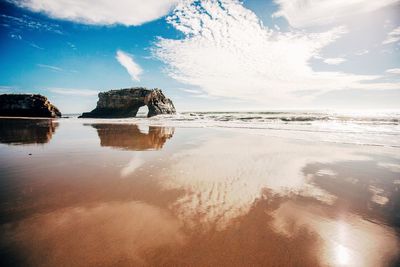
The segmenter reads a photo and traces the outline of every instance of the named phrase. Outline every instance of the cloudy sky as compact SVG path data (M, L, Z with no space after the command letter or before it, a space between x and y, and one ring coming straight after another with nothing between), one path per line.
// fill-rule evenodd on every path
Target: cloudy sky
M141 86L162 88L180 110L258 110L298 108L371 109L400 109L400 0L242 0L205 0L201 1L185 0L99 0L95 2L90 0L0 0L0 93L21 92L44 94L65 113L88 111L95 106L98 92L112 89Z

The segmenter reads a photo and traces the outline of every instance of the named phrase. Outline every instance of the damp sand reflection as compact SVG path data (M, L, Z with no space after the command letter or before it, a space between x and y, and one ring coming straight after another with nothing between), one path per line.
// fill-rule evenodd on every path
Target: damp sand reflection
M8 144L13 145L36 144L44 144L49 142L54 134L58 125L58 123L51 119L22 119L4 118L0 118L0 143Z
M135 266L389 266L399 263L399 173L400 160L397 148L332 144L271 137L244 131L152 127L122 124L94 124L90 127L78 123L70 124L64 122L59 127L53 143L42 148L40 156L25 161L15 146L0 146L0 170L2 174L1 235L1 261L10 265L58 266L92 266L106 265Z
M162 148L166 141L172 137L174 133L174 128L162 127L156 127L152 126L148 127L147 133L142 131L141 130L138 125L122 124L92 124L91 126L96 129L99 137L101 146L110 147L128 150L138 150L136 151L149 150L153 149L157 150Z

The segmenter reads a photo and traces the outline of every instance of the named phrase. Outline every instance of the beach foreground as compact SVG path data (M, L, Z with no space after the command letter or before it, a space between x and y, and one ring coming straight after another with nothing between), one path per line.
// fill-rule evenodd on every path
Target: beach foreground
M399 246L400 218L400 147L392 145L358 144L350 142L326 142L309 132L304 139L286 129L257 129L160 127L103 121L73 120L34 120L0 119L0 199L1 266L395 266L400 264Z

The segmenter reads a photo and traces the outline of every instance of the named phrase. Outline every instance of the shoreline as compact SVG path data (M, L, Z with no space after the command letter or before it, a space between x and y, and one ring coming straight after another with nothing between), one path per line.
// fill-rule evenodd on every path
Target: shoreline
M68 124L117 124L166 127L185 128L207 128L224 129L234 131L245 131L252 132L256 134L267 135L294 139L325 142L330 143L352 144L363 146L376 146L400 148L400 116L396 116L381 118L349 119L325 118L326 114L322 114L320 118L307 117L307 120L302 119L303 114L291 114L296 119L300 115L300 120L284 121L279 117L264 117L256 114L251 117L241 116L236 117L212 114L206 117L200 114L195 115L191 114L185 115L161 115L150 118L141 117L106 119L96 118L79 118L75 117L63 118L37 118L15 117L0 117L0 120L30 120L35 121L46 120L50 120L57 123ZM285 115L281 117L286 118Z
M48 128L52 136L45 131L30 133L34 126L28 128L25 138L31 145L13 143L0 146L0 173L4 178L0 181L5 201L0 210L3 220L0 224L4 256L12 259L10 252L18 253L36 265L71 265L78 257L83 265L97 265L89 259L99 259L111 265L118 263L129 265L178 265L204 266L210 263L220 266L246 259L242 264L260 262L286 265L294 262L298 266L335 266L340 259L338 249L347 255L347 261L366 266L381 266L387 261L398 262L399 234L396 191L399 186L400 160L397 148L361 146L288 139L284 136L255 135L250 131L232 131L228 129L164 127L109 123L87 124L60 120L57 126ZM58 257L44 257L44 250ZM282 250L287 251L291 257L282 257ZM48 138L41 143L40 135ZM250 254L253 258L242 258Z

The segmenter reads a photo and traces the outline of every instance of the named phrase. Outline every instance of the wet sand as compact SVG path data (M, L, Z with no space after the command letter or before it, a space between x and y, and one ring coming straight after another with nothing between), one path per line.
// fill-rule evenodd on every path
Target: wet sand
M36 120L23 123L19 120L3 120L0 124L0 248L1 266L395 266L400 264L399 246L400 220L400 149L395 147L367 146L299 140L293 138L269 136L267 130L259 131L205 128L179 128L107 123L93 124L85 120L79 121L60 120L56 122Z

